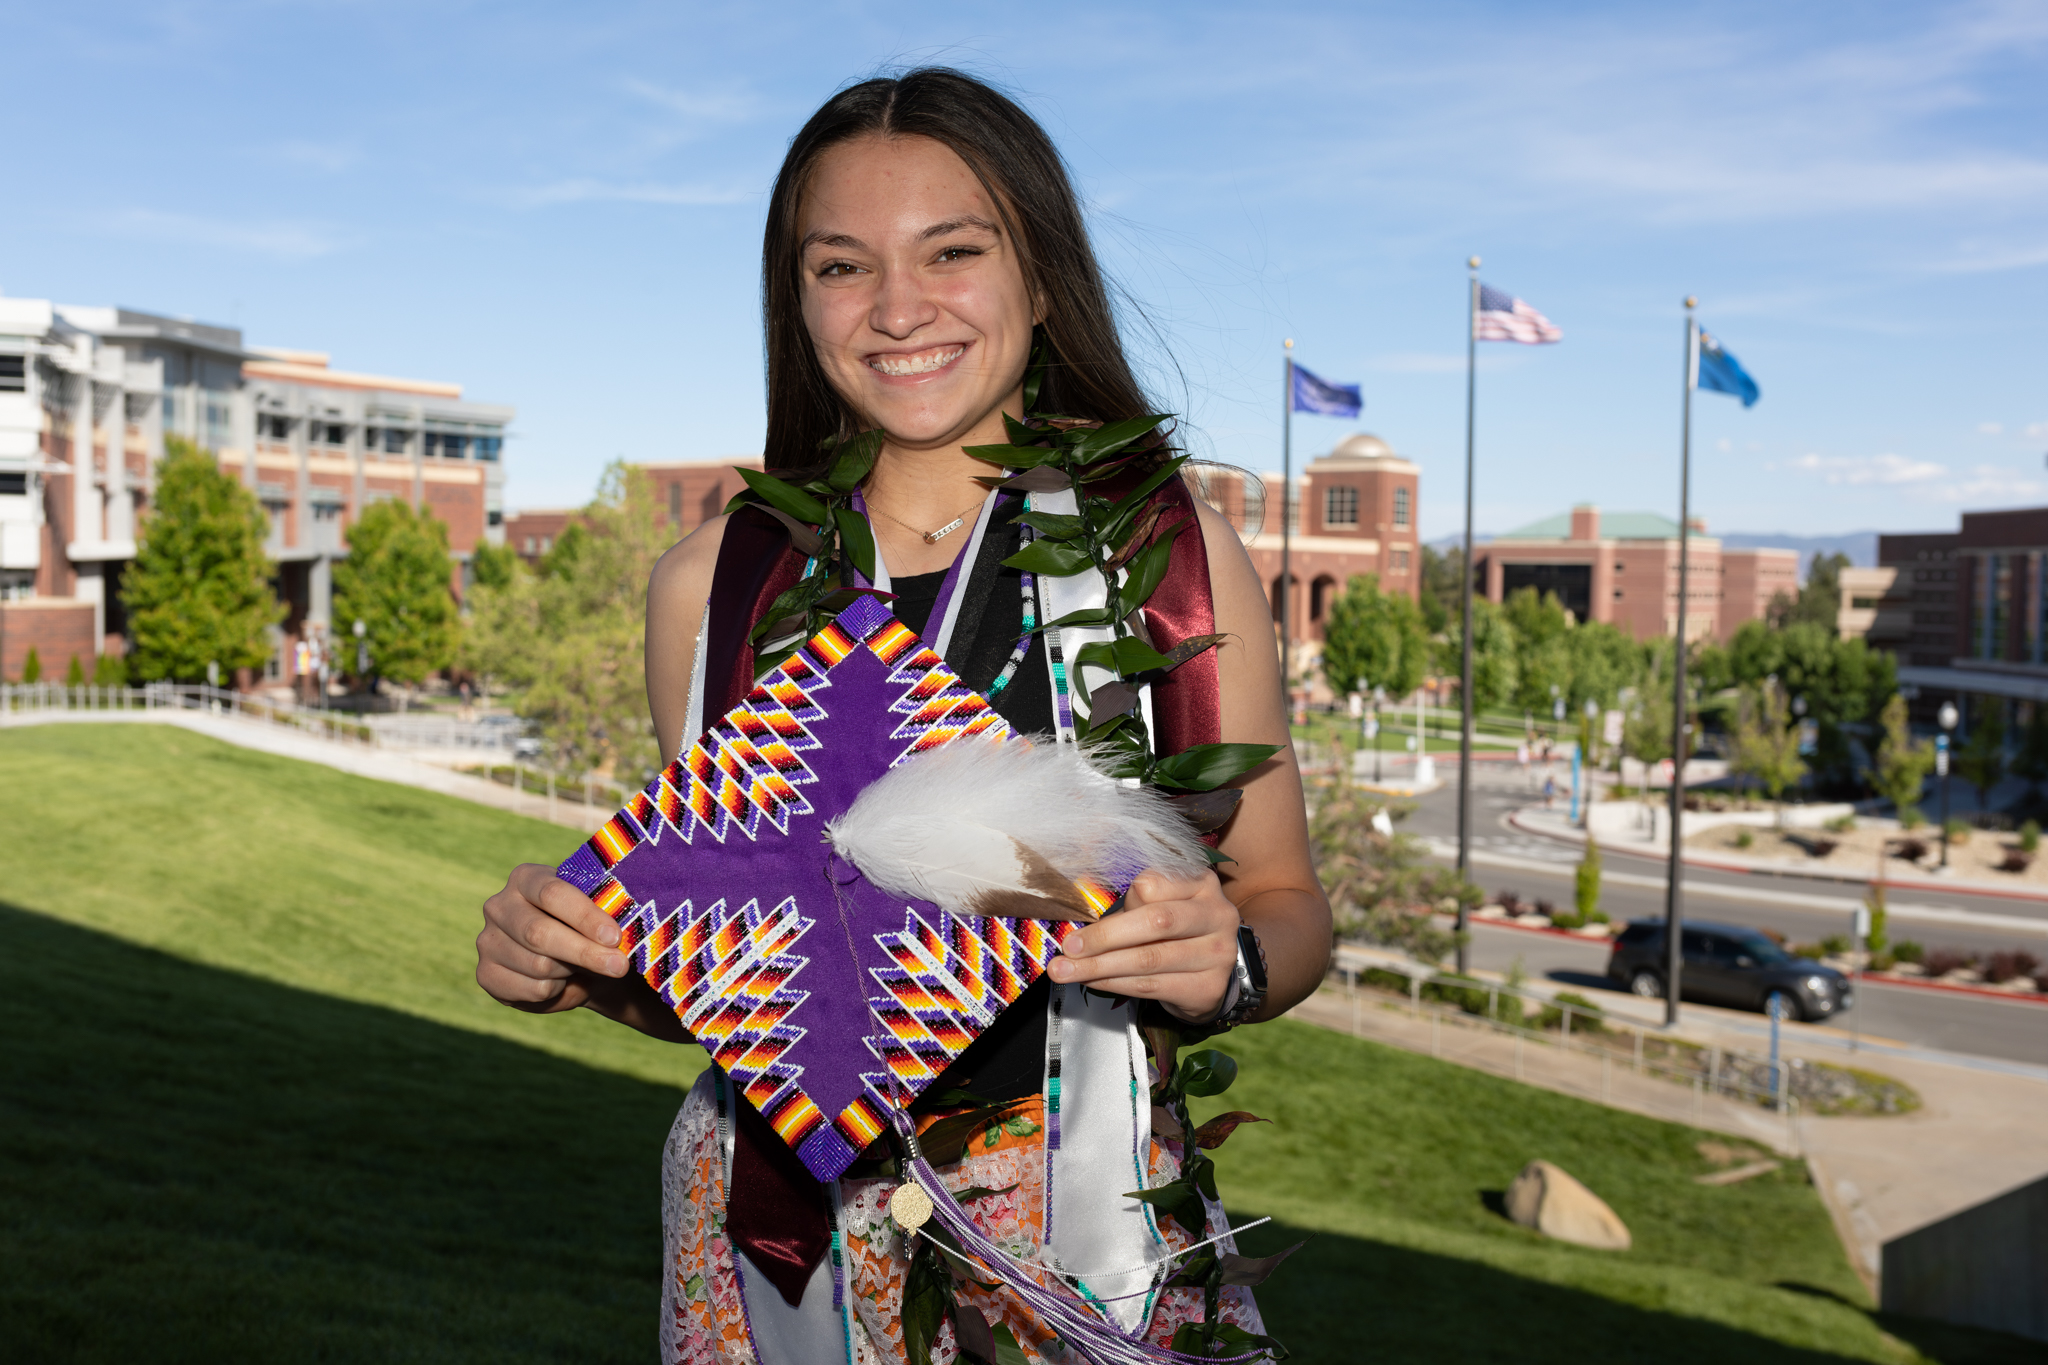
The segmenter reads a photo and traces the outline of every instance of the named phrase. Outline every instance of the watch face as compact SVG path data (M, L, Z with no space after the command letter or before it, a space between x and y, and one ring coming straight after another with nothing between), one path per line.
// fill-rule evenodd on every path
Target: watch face
M1239 950L1253 989L1262 995L1267 989L1266 966L1254 929L1241 925L1238 931Z

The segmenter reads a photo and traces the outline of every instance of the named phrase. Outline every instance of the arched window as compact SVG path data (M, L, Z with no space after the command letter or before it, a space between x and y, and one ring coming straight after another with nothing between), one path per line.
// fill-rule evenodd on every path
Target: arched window
M1323 520L1325 527L1344 526L1355 526L1358 521L1358 490L1353 487L1331 487L1325 490L1325 502Z
M1323 575L1313 580L1310 590L1309 617L1311 621L1322 621L1336 582L1331 576Z
M1410 490L1405 487L1397 487L1394 491L1392 524L1395 528L1404 529L1410 525Z

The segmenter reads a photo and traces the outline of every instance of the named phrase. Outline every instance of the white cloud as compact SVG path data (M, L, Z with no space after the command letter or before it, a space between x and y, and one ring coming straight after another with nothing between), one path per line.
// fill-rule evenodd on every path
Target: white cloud
M1918 483L1942 478L1949 472L1946 466L1935 462L1914 460L1894 454L1870 456L1826 456L1810 453L1795 458L1791 463L1792 468L1819 475L1830 485L1888 485Z
M1732 441L1728 438L1723 438L1717 439L1716 447L1720 452L1727 453L1732 451L1733 447Z
M231 220L152 210L132 209L113 215L104 224L114 235L145 240L186 244L249 252L289 260L303 260L331 254L346 245L341 235L330 226L298 220Z
M2010 467L1979 465L1971 469L1969 478L1931 490L1938 500L1954 502L2007 502L2038 499L2048 492L2048 480Z
M600 202L642 203L692 207L714 207L744 203L757 197L757 191L690 184L667 184L656 182L619 183L584 178L559 181L553 184L512 191L508 197L521 207L541 207L567 203Z
M2003 424L1995 421L1989 421L1978 424L1976 429L1980 435L1997 436L2002 434L2004 430Z
M2025 435L2031 438L2039 438L2048 437L2048 422L2035 422L2028 425L2025 429Z

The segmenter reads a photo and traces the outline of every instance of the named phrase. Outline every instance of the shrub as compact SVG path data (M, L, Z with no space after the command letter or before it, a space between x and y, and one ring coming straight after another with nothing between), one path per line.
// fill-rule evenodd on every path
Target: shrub
M1918 862L1928 854L1928 844L1922 840L1913 838L1894 840L1891 846L1891 856L1910 862Z
M91 681L97 686L122 687L127 685L127 667L125 657L102 654L96 661Z
M2041 830L2038 821L2030 818L2021 825L2019 832L2019 848L2026 853L2035 853L2039 849Z
M1826 947L1821 943L1787 945L1787 951L1795 957L1817 961L1826 955Z
M1877 972L1890 972L1897 964L1897 960L1894 954L1887 952L1872 953L1868 963L1868 969Z
M35 646L31 646L25 658L21 681L28 684L38 683L41 679L42 667L38 650Z
M1852 814L1844 814L1825 822L1824 828L1833 833L1841 834L1851 832L1856 828L1856 817Z
M1365 985L1396 992L1406 996L1410 990L1409 978L1400 973L1381 968L1369 968L1360 976L1360 983Z
M85 685L86 675L79 657L74 653L70 659L65 678L65 686L70 687L81 687Z
M1743 827L1738 830L1734 842L1734 846L1739 849L1747 849L1753 846L1755 840L1753 831L1747 827Z
M1986 961L1983 974L1987 982L1998 984L2022 977L2031 978L2040 966L2039 959L2027 951L2014 949L1995 952Z
M2004 852L1996 870L2011 873L2023 873L2030 867L2034 855L2016 848L2008 848Z
M1846 953L1852 950L1853 945L1850 937L1843 935L1830 935L1825 937L1820 941L1819 946L1823 953L1829 955L1837 955Z
M1926 823L1926 816L1916 807L1910 807L1902 810L1899 815L1899 821L1901 828L1909 831L1917 829Z
M1558 912L1554 904L1547 899L1539 898L1535 903L1535 913L1554 920Z
M1960 969L1975 965L1975 956L1956 949L1943 948L1926 952L1921 964L1929 977L1940 978Z
M1866 899L1870 922L1866 946L1873 955L1885 954L1890 947L1888 935L1888 911L1882 883L1872 885Z
M1524 912L1519 894L1511 890L1501 890L1496 897L1496 902L1511 917L1518 916Z
M1541 1028L1562 1028L1565 1006L1570 1006L1572 1013L1572 1028L1574 1032L1598 1033L1605 1030L1604 1014L1596 1004L1579 993L1563 991L1554 997L1550 1005L1545 1007L1541 1016Z
M1589 837L1575 874L1574 885L1574 899L1578 922L1582 925L1599 910L1602 871L1601 856L1596 842Z
M1960 817L1951 817L1943 827L1949 843L1961 845L1967 844L1973 832L1973 827L1968 821Z
M1892 956L1899 962L1918 964L1923 962L1925 951L1923 945L1914 940L1901 940L1892 947Z

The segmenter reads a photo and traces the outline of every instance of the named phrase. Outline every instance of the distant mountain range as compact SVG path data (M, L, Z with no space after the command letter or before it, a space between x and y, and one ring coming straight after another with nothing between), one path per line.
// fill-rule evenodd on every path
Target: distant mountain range
M1797 551L1800 555L1802 579L1815 554L1847 553L1853 565L1873 568L1877 562L1877 531L1869 530L1829 535L1805 536L1783 533L1712 532L1727 548L1781 548ZM1462 535L1453 534L1431 542L1432 547L1440 551L1458 548L1462 545ZM1492 537L1482 535L1476 539L1483 543Z

